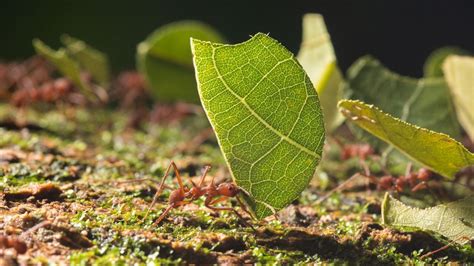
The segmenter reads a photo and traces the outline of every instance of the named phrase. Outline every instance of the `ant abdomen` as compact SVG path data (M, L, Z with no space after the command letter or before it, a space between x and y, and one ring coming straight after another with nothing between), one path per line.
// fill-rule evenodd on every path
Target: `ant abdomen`
M182 192L181 190L174 190L170 193L169 200L170 205L173 205L184 200L185 196Z

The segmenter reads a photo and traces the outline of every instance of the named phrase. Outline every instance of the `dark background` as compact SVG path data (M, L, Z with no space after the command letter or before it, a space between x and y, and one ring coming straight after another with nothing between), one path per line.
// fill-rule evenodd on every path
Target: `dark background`
M252 34L259 32L269 33L294 52L298 52L301 35L301 21L303 13L314 12L323 13L332 38L340 65L344 70L359 57L366 54L372 54L393 70L406 75L421 76L423 63L431 51L444 45L455 45L474 52L474 1L440 0L385 1L381 0L366 1L358 0L347 1L335 0L241 1L235 0L207 1L203 0L185 1L148 1L58 0L34 0L30 1L2 1L0 9L0 25L2 37L0 41L0 59L18 59L25 58L33 54L31 40L36 36L55 48L59 46L59 37L63 32L82 39L108 54L112 62L114 71L134 68L135 53L136 45L158 26L174 21L186 19L195 19L204 21L220 30L231 43L244 41Z

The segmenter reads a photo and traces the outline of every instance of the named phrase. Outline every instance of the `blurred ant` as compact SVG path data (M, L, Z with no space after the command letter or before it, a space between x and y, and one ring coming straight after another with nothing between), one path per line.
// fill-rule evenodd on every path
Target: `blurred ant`
M25 106L37 103L55 103L59 101L65 102L73 104L82 105L85 103L85 98L80 93L74 92L74 87L71 81L65 78L59 78L54 80L45 82L41 85L35 86L28 86L22 87L13 93L10 100L11 104L17 107L25 107Z
M17 254L25 254L28 249L27 244L19 237L21 236L11 235L0 235L0 250L4 251L6 249L13 249L15 250Z
M176 165L172 160L165 173L149 207L142 221L144 221L155 204L157 202L158 198L165 187L165 181L172 167L174 169L179 188L171 191L168 201L168 206L153 224L154 225L158 225L172 209L188 204L203 196L205 197L204 203L206 207L213 211L233 211L242 223L250 227L255 230L253 226L246 222L244 218L239 214L235 208L231 207L219 207L213 205L224 201L231 197L236 199L241 208L250 215L247 209L241 200L236 196L244 191L235 184L230 182L225 182L218 185L214 184L214 177L212 178L211 183L204 187L204 182L207 174L211 167L206 165L197 185L190 179L193 186L189 188L183 184L180 174ZM145 177L145 179L141 179L126 181L124 182L130 182L152 180Z
M321 203L331 196L334 193L346 187L350 183L357 178L360 177L368 178L369 182L376 184L378 190L386 191L389 190L393 191L402 192L407 188L411 188L411 192L415 192L426 189L429 189L428 183L426 183L432 179L432 172L425 168L420 168L415 174L411 170L412 166L410 162L407 167L405 175L396 177L389 175L382 176L379 180L374 176L370 174L368 167L365 174L357 173L352 176L327 193L327 194L316 201L317 205Z
M375 152L373 148L368 144L347 144L342 146L343 151L342 149L341 158L342 160L346 160L350 158L357 157L358 157L363 160L367 159L368 156L374 155Z
M11 249L15 250L17 254L25 254L29 248L23 239L25 236L32 233L38 229L47 226L51 224L51 222L46 220L46 221L41 222L30 228L21 234L19 235L0 235L0 250L2 251L1 255L5 255L3 254L6 249Z
M411 192L416 192L421 190L428 189L428 185L427 182L432 178L432 174L429 170L425 168L420 168L417 173L411 172L411 164L409 164L406 172L404 176L394 177L390 175L386 175L381 177L380 179L376 180L378 190L395 190L399 192L403 191L407 188L411 188Z

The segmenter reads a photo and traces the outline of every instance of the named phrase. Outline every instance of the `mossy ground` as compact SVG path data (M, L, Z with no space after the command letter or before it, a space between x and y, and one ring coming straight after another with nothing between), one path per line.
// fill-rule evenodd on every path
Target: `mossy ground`
M0 154L0 234L18 235L44 220L52 222L20 237L29 246L26 254L17 254L11 249L1 250L4 262L35 263L70 263L76 265L115 265L177 263L302 263L389 264L411 263L460 262L474 261L474 252L470 246L454 246L431 257L421 258L427 251L439 248L448 242L424 232L403 232L380 225L380 193L363 189L358 192L337 193L321 204L314 203L325 192L321 192L322 182L313 182L297 201L281 212L278 220L272 217L263 221L251 221L256 230L243 226L232 213L214 213L204 208L202 200L182 208L174 209L159 226L152 226L153 222L166 206L168 190L161 196L159 202L145 222L140 223L156 190L154 182L125 183L121 181L143 178L151 178L159 181L170 160L174 160L184 176L196 177L206 163L213 166L211 174L219 180L229 177L224 161L204 115L196 115L168 124L142 124L139 129L127 128L129 114L120 111L61 108L53 110L19 111L7 105L0 105ZM334 177L347 178L351 171L358 171L350 161L345 164L336 161L326 165ZM29 123L23 128L7 127L5 122L12 118L21 119ZM36 185L50 182L59 193L53 193L50 187ZM174 181L170 178L167 185L174 186ZM200 135L208 138L195 138Z

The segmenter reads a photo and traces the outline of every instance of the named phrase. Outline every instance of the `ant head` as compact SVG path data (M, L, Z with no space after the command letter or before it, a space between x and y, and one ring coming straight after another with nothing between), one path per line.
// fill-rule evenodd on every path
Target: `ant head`
M219 194L228 197L233 197L237 195L240 191L239 187L232 183L226 182L227 183L222 183L218 185L217 190Z

